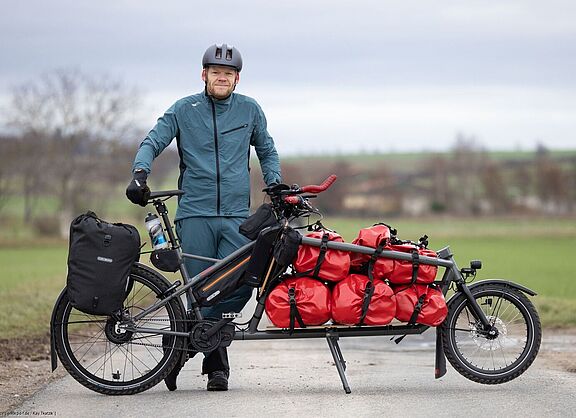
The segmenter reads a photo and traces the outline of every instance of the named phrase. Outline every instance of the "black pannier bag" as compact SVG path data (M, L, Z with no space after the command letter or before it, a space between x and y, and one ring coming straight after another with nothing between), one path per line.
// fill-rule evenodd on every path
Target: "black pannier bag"
M242 248L231 254L224 259L231 262L226 262L217 267L212 266L198 274L203 277L199 286L194 286L194 294L201 306L211 306L217 303L225 297L230 295L244 283L244 275L250 259L253 245Z
M110 223L99 219L94 212L88 212L74 219L70 228L70 235L68 261L67 292L72 306L85 313L96 315L111 315L121 310L129 287L128 279L132 265L139 260L140 250L140 236L135 226L119 223Z
M287 266L291 264L297 256L300 245L303 236L296 230L289 227L284 230L282 235L278 241L275 244L273 251L273 257L280 266Z
M260 287L270 265L275 241L282 227L269 227L260 232L254 246L244 277L244 283L249 286L254 287Z
M255 213L248 217L239 227L239 232L251 240L256 240L260 232L265 228L279 225L273 210L272 205L265 203L258 208Z

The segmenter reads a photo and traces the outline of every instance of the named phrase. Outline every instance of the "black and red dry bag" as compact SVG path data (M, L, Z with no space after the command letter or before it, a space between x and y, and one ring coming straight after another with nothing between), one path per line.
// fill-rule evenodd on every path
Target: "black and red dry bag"
M275 326L281 328L304 328L307 326L322 325L330 319L331 304L330 291L326 284L312 278L305 277L285 279L280 283L271 291L266 300L265 305L266 314Z
M334 232L320 230L308 234L307 237L319 239L323 242L320 247L305 245L299 247L298 254L294 266L299 276L308 276L329 281L339 281L345 278L348 274L350 267L350 256L348 252L344 251L329 249L327 247L327 242L331 241L338 242L343 242L342 236Z
M375 254L372 258L374 259L372 265L372 274L375 279L387 279L392 273L394 266L394 260L377 257L377 254L381 253L389 244L392 235L390 226L383 224L377 224L368 228L364 228L360 230L357 238L352 241L352 244L375 248ZM363 267L370 261L371 256L366 254L351 253L351 266L353 270L361 271ZM395 230L392 232L395 234Z
M441 324L447 316L448 310L444 296L440 290L434 286L430 286L414 284L407 286L398 286L394 287L396 299L396 318L400 321L412 324L416 323L431 326L437 326Z
M332 290L332 305L331 310L333 320L337 323L347 325L385 325L389 323L394 319L396 312L396 302L394 292L384 281L377 279L371 281L368 277L358 274L351 274L343 280L337 283Z
M402 244L395 244L388 246L386 250L390 250L408 253L412 255L412 261L394 260L392 271L388 277L390 284L429 284L434 281L437 273L437 266L422 263L419 257L423 256L437 258L436 252L426 249L421 248L415 244L408 243Z

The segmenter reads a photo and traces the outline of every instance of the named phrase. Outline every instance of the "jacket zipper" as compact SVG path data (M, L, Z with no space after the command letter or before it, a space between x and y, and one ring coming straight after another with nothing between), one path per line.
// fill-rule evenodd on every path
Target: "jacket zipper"
M245 128L249 125L248 124L244 124L238 127L221 132L220 134L223 135Z
M216 172L217 192L217 214L220 215L220 207L221 203L220 190L220 170L219 153L218 138L216 120L216 113L215 104L211 98L212 113L213 119L214 136L215 156Z

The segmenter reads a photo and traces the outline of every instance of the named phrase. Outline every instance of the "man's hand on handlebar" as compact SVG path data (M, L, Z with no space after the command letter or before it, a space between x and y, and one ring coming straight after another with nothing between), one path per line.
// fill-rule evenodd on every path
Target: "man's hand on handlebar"
M290 186L280 183L281 184L275 183L274 183L269 186L263 189L262 191L267 193L269 195L274 195L279 194L283 191L290 190Z
M150 195L150 190L146 183L147 177L147 172L141 169L136 169L134 172L132 181L131 181L126 190L126 196L132 203L137 204L144 207L147 203Z

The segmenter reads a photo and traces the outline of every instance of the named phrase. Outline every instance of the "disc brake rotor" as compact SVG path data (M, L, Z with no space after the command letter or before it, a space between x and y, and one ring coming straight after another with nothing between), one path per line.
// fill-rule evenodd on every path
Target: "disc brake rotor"
M488 322L492 324L498 331L498 336L494 339L489 339L486 334L481 323L477 322L475 324L471 324L471 334L472 338L475 343L480 349L488 351L492 351L497 349L501 346L499 344L495 344L495 342L501 339L505 339L507 334L507 328L503 321L499 318L494 316L487 316Z

